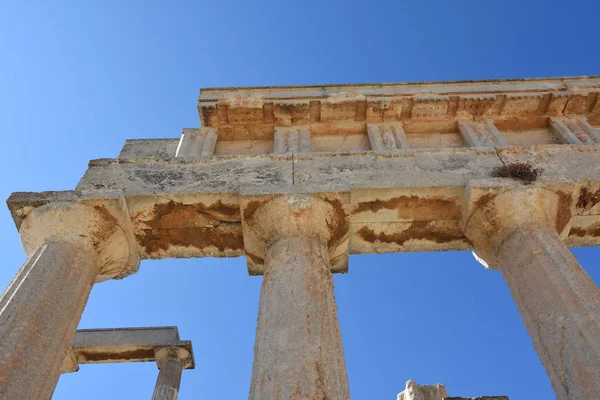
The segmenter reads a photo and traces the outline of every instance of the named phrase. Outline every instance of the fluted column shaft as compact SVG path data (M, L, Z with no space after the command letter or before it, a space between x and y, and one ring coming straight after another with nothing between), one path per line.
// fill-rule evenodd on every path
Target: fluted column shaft
M350 399L346 369L335 301L331 265L331 256L328 246L329 233L327 222L331 220L331 206L324 201L307 196L293 195L272 200L255 213L254 222L257 226L262 217L263 225L254 232L261 231L265 246L262 287L261 291L250 396L251 400L261 400L303 398L318 399Z
M295 395L313 399L348 399L349 395L346 370L333 287L326 245L310 238L282 238L269 247L266 254L264 277L261 291L250 399L289 399Z
M61 365L72 342L85 305L97 274L96 257L91 250L68 242L54 242L39 247L23 265L0 299L0 399L50 399L61 373Z
M154 394L153 392L152 400L177 400L179 391L182 373L184 366L181 360L173 358L164 361L162 363L155 387Z
M30 212L20 226L21 241L29 258L0 298L0 399L14 399L43 400L50 399L62 370L62 365L73 338L94 282L117 275L127 264L130 254L126 237L116 218L105 208L100 206L90 207L77 203L51 203L39 207Z
M478 256L491 267L501 271L512 294L535 349L546 370L558 399L600 399L600 289L590 278L561 239L559 232L568 232L572 194L531 187L517 188L497 193L485 186L480 195L471 188L470 210L466 214L465 233L471 241Z
M193 367L193 357L188 351L180 347L170 346L159 349L156 353L155 358L160 372L158 376L152 398L152 400L177 400L180 386L183 369Z
M534 346L549 376L558 399L585 399L600 398L600 290L578 263L576 259L555 232L538 230L518 230L499 247L497 258L499 267L509 287Z

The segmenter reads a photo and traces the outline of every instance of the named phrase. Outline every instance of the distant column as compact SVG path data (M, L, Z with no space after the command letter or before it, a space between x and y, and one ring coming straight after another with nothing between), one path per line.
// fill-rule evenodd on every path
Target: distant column
M157 365L160 371L157 380L152 398L152 400L177 400L181 381L182 371L190 366L192 362L192 358L191 354L181 347L164 347L157 351L156 356Z
M476 194L471 190L469 213L466 217L465 232L472 243L478 256L488 265L501 271L510 290L537 352L549 376L558 399L600 399L600 290L578 263L568 248L562 241L559 234L567 229L570 218L569 196L538 188L516 188L495 194L489 191Z
M23 222L20 229L23 245L30 256L0 298L0 399L50 399L61 372L61 368L74 337L77 326L94 282L106 271L125 267L129 256L129 248L122 229L111 221L110 214L80 205L60 203L42 206L31 212Z
M333 239L328 223L335 220L333 207L326 201L311 196L291 195L278 197L263 204L245 221L244 239L248 249L251 241L258 247L264 246L264 268L256 336L255 353L249 399L260 400L301 398L314 399L350 399L346 369L334 295L329 248L328 243Z

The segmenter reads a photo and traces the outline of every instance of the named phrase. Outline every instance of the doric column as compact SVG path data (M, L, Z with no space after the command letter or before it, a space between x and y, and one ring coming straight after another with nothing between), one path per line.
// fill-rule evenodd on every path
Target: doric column
M508 285L537 352L549 376L558 399L585 399L600 398L600 313L600 290L583 269L561 239L560 234L568 231L571 199L569 194L531 187L519 187L496 193L492 188L475 189L471 187L468 191L469 206L465 216L465 233L472 243L478 256L491 267L501 271Z
M262 273L264 277L261 292L250 394L250 399L259 400L299 398L322 399L349 399L349 392L346 369L334 295L331 264L337 258L339 243L347 241L347 227L344 214L331 203L312 196L298 195L279 196L260 205L251 203L244 210L244 239L249 258L264 260Z
M192 364L192 357L190 353L181 347L170 346L159 349L156 353L156 361L160 372L156 382L155 389L153 393L152 400L177 400L179 391L182 373L183 369L189 368Z
M114 217L104 208L99 206L92 208L78 204L59 203L42 206L32 211L23 222L20 229L23 246L29 257L0 298L0 399L47 399L51 397L61 372L61 367L72 341L83 310L94 282L117 274L127 265L129 258L129 246L124 233Z

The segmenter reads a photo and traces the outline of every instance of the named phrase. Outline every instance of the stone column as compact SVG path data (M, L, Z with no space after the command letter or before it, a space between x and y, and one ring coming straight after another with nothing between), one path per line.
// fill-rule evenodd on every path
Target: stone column
M245 209L244 238L247 251L256 251L252 258L264 257L263 276L256 335L255 354L249 398L253 400L289 399L294 398L327 399L350 399L346 369L334 295L331 267L332 254L338 253L333 249L338 238L334 237L340 219L331 203L314 197L301 195L280 196L263 204L253 211L249 207Z
M129 248L122 230L105 210L90 208L76 204L50 204L38 208L31 212L23 222L20 229L23 246L30 256L0 298L0 399L47 399L51 397L61 372L61 366L74 337L77 326L94 282L102 276L125 266L129 257Z
M571 199L568 194L541 189L524 187L497 193L490 192L477 194L471 189L470 210L466 216L465 233L473 244L478 256L488 265L501 271L508 285L537 352L549 376L558 399L600 399L600 290L583 269L561 239L560 234L568 231Z
M179 347L164 347L157 351L155 356L158 368L160 370L152 397L152 400L177 400L179 391L182 373L183 369L190 367L192 363L192 358L190 353L184 349Z

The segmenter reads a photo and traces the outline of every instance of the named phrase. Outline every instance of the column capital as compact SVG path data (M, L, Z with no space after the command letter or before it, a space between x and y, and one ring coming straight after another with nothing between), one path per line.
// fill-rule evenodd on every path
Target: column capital
M163 364L168 361L177 361L181 363L183 369L188 369L193 367L194 363L192 354L183 347L173 346L167 346L156 350L155 354L155 358L157 365L158 369L162 369Z
M242 219L244 243L250 275L262 275L265 255L269 245L282 238L297 237L313 238L326 244L330 259L332 272L346 272L349 237L349 226L348 213L345 206L348 201L339 194L290 194L286 195L258 196L248 196L242 200Z
M46 244L60 242L67 242L92 251L97 257L96 262L98 270L96 282L102 281L113 278L120 278L128 275L136 271L139 264L139 257L132 244L132 231L129 236L124 229L125 224L123 214L102 204L85 204L74 202L54 202L38 207L31 211L23 221L19 230L22 245L27 255L33 254L38 247Z
M531 185L524 186L518 183L502 185L490 185L490 180L468 182L465 194L461 223L464 233L473 245L476 258L485 266L489 268L497 269L496 254L502 243L519 230L533 230L552 231L562 237L569 233L574 195L572 187L562 187L544 188Z

